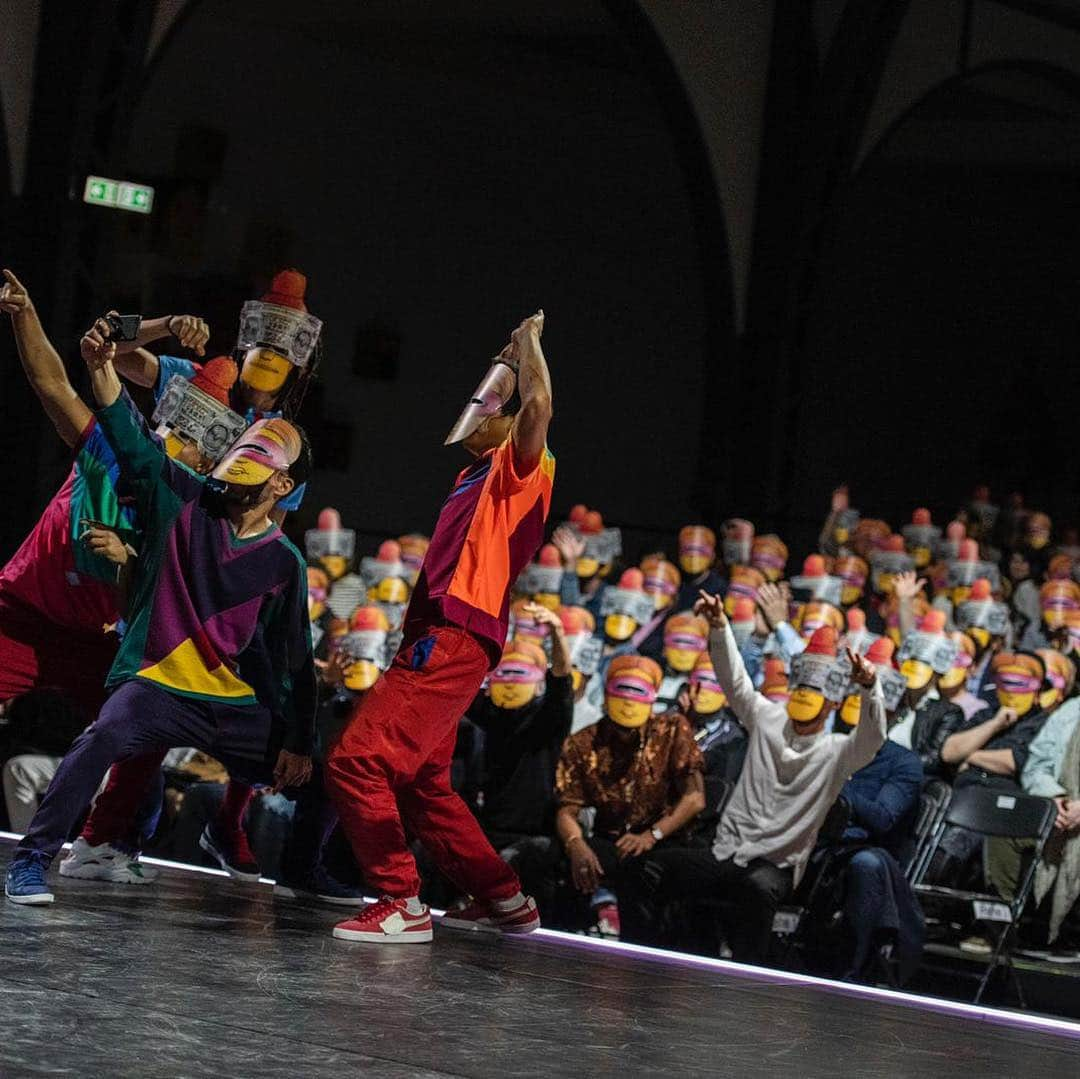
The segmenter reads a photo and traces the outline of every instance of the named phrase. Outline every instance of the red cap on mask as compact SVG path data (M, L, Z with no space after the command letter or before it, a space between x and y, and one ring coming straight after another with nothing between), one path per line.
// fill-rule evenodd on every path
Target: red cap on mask
M300 311L307 313L305 298L307 281L306 277L296 269L286 269L276 274L271 283L270 288L262 297L263 302Z
M540 565L557 568L561 566L561 558L558 549L552 544L545 544L540 549L537 560Z
M864 631L866 624L866 617L865 613L862 609L852 607L846 613L846 621L848 632Z
M816 578L825 576L826 572L825 559L819 554L811 554L804 560L802 575L806 577Z
M914 510L912 517L912 523L921 526L930 525L932 521L930 512L927 508L921 507Z
M874 639L867 651L865 658L874 665L882 666L891 664L895 649L894 641L885 636Z
M236 364L230 357L220 356L208 361L198 369L190 381L193 385L226 407L230 406L230 392L238 377L239 372Z
M805 650L807 654L815 655L836 656L837 652L837 632L832 626L822 626L815 630Z

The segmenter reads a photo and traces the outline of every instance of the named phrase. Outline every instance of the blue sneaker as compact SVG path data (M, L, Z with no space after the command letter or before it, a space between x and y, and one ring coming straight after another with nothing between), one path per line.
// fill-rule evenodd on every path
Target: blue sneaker
M339 882L320 865L315 867L310 877L301 885L291 885L284 882L274 884L274 894L283 898L302 899L315 899L328 904L355 907L364 901L364 893L362 889L349 886Z
M36 851L16 856L7 869L5 893L9 901L23 905L43 905L53 903L54 897L45 882L46 863L43 855Z

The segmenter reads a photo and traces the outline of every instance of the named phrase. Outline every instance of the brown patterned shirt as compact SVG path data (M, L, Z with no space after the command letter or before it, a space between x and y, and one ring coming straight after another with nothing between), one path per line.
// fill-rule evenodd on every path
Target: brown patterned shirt
M681 798L688 777L703 770L703 758L688 721L676 712L653 716L631 736L606 717L566 739L556 771L556 796L559 807L596 807L595 833L615 837L629 831L642 831L664 816Z

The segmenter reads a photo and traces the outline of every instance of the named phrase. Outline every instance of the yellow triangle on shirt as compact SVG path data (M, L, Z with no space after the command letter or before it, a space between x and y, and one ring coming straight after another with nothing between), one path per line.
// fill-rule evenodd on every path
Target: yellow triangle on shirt
M254 696L254 691L249 685L238 678L223 664L211 671L207 669L194 642L189 637L157 664L139 671L138 676L177 691L215 698L249 698Z

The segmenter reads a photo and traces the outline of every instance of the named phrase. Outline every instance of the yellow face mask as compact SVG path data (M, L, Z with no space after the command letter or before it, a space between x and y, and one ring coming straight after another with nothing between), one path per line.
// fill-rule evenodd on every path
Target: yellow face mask
M989 646L991 637L990 632L986 629L982 627L973 627L967 630L967 631L972 638L977 644L981 652Z
M907 659L901 665L900 672L906 680L909 689L918 690L923 688L929 683L933 676L933 669L929 664L915 659Z
M787 704L787 712L790 719L795 722L806 723L816 720L819 716L825 703L825 697L821 693L805 687L799 687L792 691Z
M325 613L326 607L325 601L312 595L309 590L308 601L309 620L313 622L317 621Z
M917 546L911 551L916 569L920 570L925 568L930 564L932 556L931 550L927 547Z
M840 712L841 721L849 727L853 727L857 725L859 721L861 709L861 697L857 694L853 694L844 699Z
M957 688L966 681L969 668L955 666L938 678L938 686L940 690L946 691L950 691Z
M604 623L604 631L607 638L612 641L621 642L628 640L638 630L638 624L635 620L624 614L611 614L606 617Z
M535 699L539 688L539 684L498 682L492 681L490 688L490 698L493 704L498 708L506 710L516 710L524 707Z
M605 699L605 712L618 725L629 728L638 728L645 724L651 716L653 702L634 701L606 694Z
M561 600L559 595L554 593L537 593L533 598L534 602L552 611L558 611L561 605Z
M364 691L370 688L377 681L380 674L379 668L374 662L367 660L359 660L345 670L344 680L346 688L355 691Z
M337 580L344 576L347 571L348 565L348 560L342 556L338 555L327 555L319 560L331 580Z
M576 566L576 573L579 578L584 579L590 579L598 574L600 567L599 563L596 559L583 556L577 559Z
M701 651L690 651L677 647L665 647L663 654L668 667L675 673L687 673L692 670Z
M409 590L407 584L399 578L393 577L386 577L377 584L374 588L369 590L368 597L370 601L395 604L408 602L409 596Z
M959 607L959 605L967 601L972 589L968 586L958 586L953 588L951 595L951 601L954 607Z
M695 577L709 569L712 559L703 554L695 553L682 553L679 558L679 563L683 572L689 576Z
M714 715L727 705L727 697L720 688L702 682L699 687L694 705L694 709L698 715L703 716Z
M1015 710L1019 716L1024 716L1033 709L1042 691L1042 680L1023 666L1005 661L994 670L994 681L999 703L1003 707Z
M252 389L268 393L276 393L281 390L293 366L289 360L268 349L251 349L245 356L241 371L240 380Z

